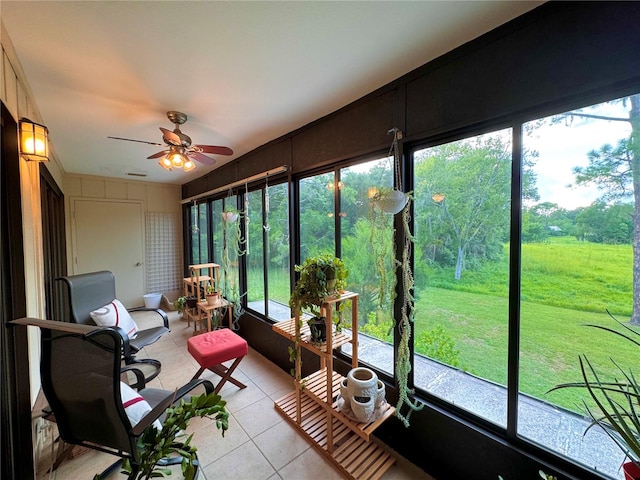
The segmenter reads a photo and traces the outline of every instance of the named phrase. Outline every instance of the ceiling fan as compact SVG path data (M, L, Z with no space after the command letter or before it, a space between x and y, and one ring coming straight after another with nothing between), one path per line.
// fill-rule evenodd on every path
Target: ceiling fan
M203 145L197 144L193 145L191 138L180 130L180 125L184 124L188 118L186 114L176 111L171 111L167 112L168 119L175 125L175 129L172 131L162 127L159 127L163 135L163 140L168 149L156 153L146 158L151 159L160 158L159 164L164 168L168 170L172 170L172 168L182 168L186 171L194 169L195 165L191 159L193 159L204 165L213 165L216 160L204 154L233 155L233 149L223 146ZM118 137L108 136L112 139L130 141L154 145L163 146L159 143Z

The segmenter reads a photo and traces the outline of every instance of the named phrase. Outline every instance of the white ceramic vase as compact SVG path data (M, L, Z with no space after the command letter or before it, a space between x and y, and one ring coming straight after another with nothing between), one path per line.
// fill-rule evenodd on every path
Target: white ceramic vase
M349 371L347 378L347 398L352 400L356 397L360 397L362 402L362 397L370 397L375 400L377 396L378 383L378 377L372 370L364 367L358 367Z
M350 409L350 401L347 395L347 377L343 378L340 384L340 393L343 400L343 404L342 408L346 409Z
M382 381L378 380L377 383L377 393L375 403L375 409L379 408L385 403L386 399L386 389L385 385Z
M351 409L354 415L359 422L367 422L371 421L374 413L375 407L376 397L362 397L356 396L351 399Z

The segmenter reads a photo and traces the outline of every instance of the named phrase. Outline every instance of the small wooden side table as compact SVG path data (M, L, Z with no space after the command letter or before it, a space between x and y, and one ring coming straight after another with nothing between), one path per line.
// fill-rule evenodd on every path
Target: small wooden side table
M231 330L232 326L232 305L227 300L222 297L219 297L217 302L213 305L208 305L207 302L198 302L197 306L200 318L196 321L194 319L194 334L197 330L197 322L206 322L206 331L211 331L212 327L213 317L218 309L227 308L228 326Z

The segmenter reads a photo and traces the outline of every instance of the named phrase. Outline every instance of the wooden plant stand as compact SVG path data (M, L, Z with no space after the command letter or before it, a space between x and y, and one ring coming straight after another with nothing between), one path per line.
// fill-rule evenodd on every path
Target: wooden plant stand
M325 343L319 344L312 343L310 330L306 323L298 317L273 324L273 330L294 342L296 352L294 390L275 402L276 409L321 453L347 478L355 480L378 480L396 461L389 449L371 437L372 432L395 412L395 408L387 404L383 408L382 415L373 422L362 423L349 419L338 410L337 401L342 376L333 371L333 350L350 342L352 346L352 369L358 366L358 321L357 316L359 295L352 292L346 292L341 295L330 299L321 305L327 324L327 339ZM343 332L336 332L331 320L333 310L340 302L351 300L352 332L351 338ZM307 349L320 357L320 369L301 380L301 348Z

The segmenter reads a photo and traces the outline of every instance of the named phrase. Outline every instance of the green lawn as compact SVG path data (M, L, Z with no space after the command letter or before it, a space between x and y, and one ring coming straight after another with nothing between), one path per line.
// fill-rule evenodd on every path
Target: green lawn
M579 369L578 355L585 352L595 364L609 368L610 364L609 357L613 356L624 365L633 365L638 353L638 348L606 332L584 326L588 323L612 326L613 322L608 315L578 311L528 302L523 302L521 307L520 366L520 391L576 411L585 393L579 391L563 390L546 394L549 389L559 383L579 380L581 376ZM430 288L422 294L416 305L416 334L430 330L437 324L442 325L454 341L460 356L460 366L480 377L506 385L507 371L507 298L435 288Z

